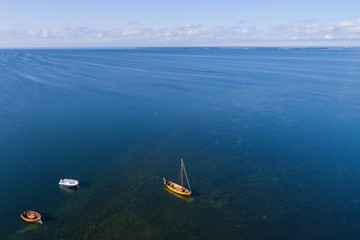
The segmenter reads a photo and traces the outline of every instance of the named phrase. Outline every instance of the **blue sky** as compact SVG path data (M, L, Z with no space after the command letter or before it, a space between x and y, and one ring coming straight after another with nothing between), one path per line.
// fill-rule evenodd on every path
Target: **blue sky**
M283 0L256 0L246 1L225 0L221 1L203 0L116 0L14 0L10 1L0 0L0 48L15 47L127 47L146 46L360 46L360 0L354 0L303 0L299 1Z

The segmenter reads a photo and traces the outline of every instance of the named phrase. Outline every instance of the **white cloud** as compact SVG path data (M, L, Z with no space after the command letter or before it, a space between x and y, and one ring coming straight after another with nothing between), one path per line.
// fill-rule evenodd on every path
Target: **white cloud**
M353 33L360 33L360 18L353 20L349 20L341 21L338 25L338 27L346 29L348 32Z
M270 35L272 39L288 39L292 41L318 41L341 40L351 40L360 39L360 18L358 19L341 21L337 23L323 24L319 24L312 20L310 24L305 22L304 24L293 25L283 25L273 29Z
M323 38L328 40L333 39L334 39L334 36L330 34L327 34L323 36Z
M296 36L292 36L288 39L294 41L296 41L300 39Z
M47 30L43 30L41 34L42 37L46 37L45 38L49 36L48 31Z
M304 32L308 35L317 34L323 31L322 27L317 24L313 24L305 26L305 30Z

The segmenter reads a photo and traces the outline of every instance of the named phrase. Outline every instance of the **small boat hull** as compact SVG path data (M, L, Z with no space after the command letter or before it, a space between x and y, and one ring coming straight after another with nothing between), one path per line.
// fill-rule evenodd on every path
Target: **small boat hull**
M34 211L29 210L24 212L20 215L21 217L24 221L32 223L36 223L37 222L42 223L41 218L41 214Z
M164 183L164 184L166 187L168 189L173 192L183 196L190 196L192 192L188 189L176 183L169 181L168 181L164 178L163 177Z
M78 180L72 179L62 179L59 181L59 185L62 187L73 188L79 187L79 183Z

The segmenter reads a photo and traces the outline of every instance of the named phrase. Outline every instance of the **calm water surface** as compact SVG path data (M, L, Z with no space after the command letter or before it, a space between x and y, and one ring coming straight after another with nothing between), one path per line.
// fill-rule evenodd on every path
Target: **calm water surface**
M222 49L218 48L87 50L0 50L0 212L0 239L278 239L347 239L360 239L360 50L300 49ZM180 158L184 159L193 192L192 198L181 198L167 191L162 184L162 177L178 180ZM19 214L28 209L36 210L43 215L44 224L27 224L21 220ZM78 191L65 191L58 186L59 178L79 178L81 187Z

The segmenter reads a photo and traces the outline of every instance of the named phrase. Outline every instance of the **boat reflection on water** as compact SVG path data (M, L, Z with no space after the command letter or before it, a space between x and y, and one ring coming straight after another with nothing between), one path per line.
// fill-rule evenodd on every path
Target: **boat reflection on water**
M68 193L73 193L78 191L80 189L78 188L71 188L61 185L59 185L59 188L63 191L64 191Z
M42 225L40 224L26 224L26 227L23 228L16 231L17 234L21 234L26 233L30 231L34 230L40 227Z
M183 200L188 202L192 202L193 200L194 199L189 196L180 195L176 193L175 193L167 188L165 185L164 188L169 194L170 195L173 197L175 197Z

